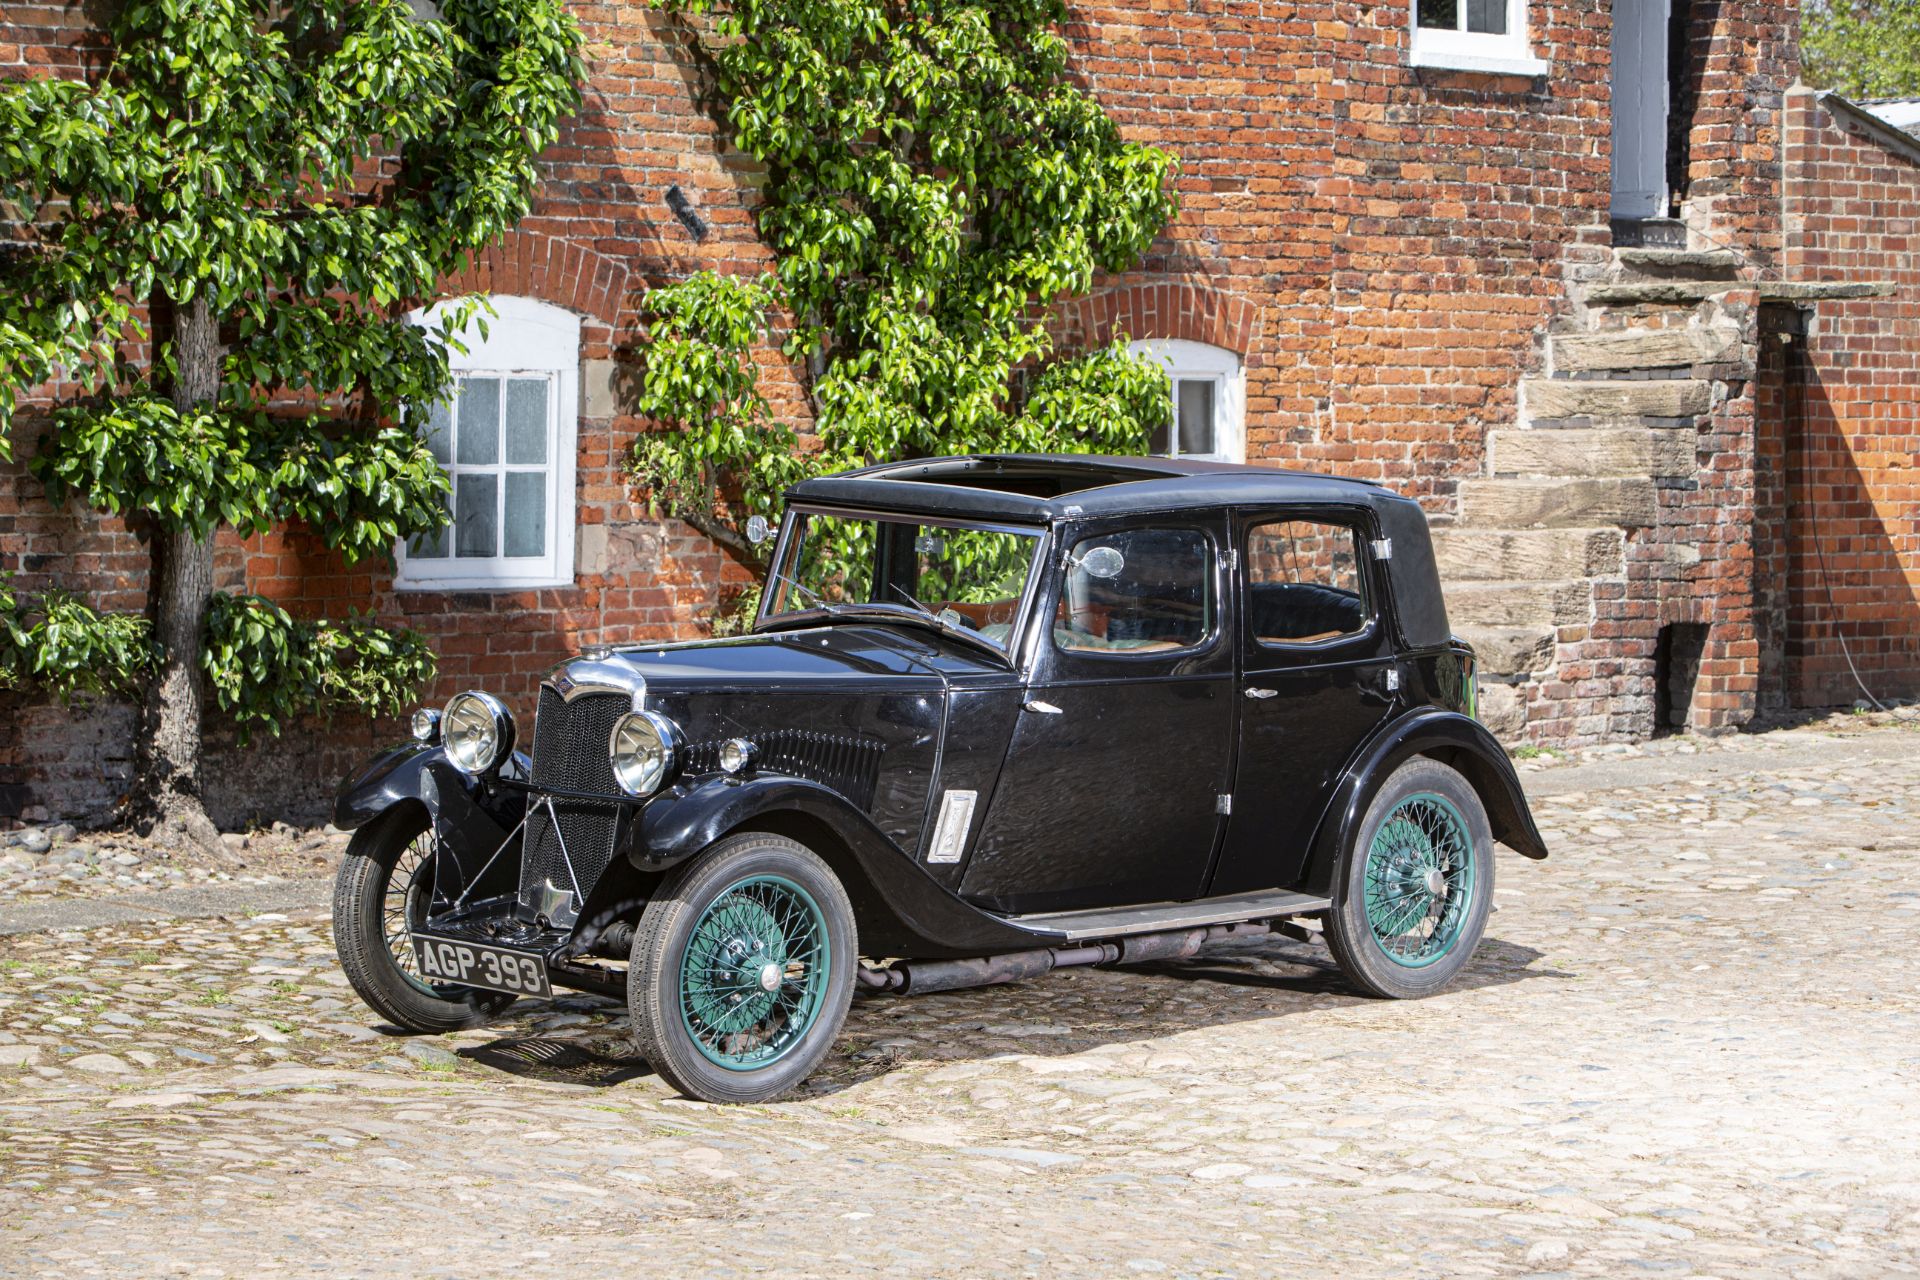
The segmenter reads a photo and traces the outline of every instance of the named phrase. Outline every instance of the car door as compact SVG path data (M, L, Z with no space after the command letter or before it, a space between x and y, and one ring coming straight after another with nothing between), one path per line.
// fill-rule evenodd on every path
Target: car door
M986 908L1008 912L1048 911L1189 899L1200 895L1222 825L1221 810L1230 775L1235 691L1231 631L1223 618L1227 526L1224 514L1176 514L1074 528L1060 540L1066 546L1040 603L1045 618L1001 777L962 883L962 895Z
M1315 828L1347 761L1392 708L1392 647L1381 618L1386 576L1372 554L1371 516L1361 508L1237 512L1234 521L1238 560L1240 679L1238 746L1230 819L1208 893L1216 895L1294 886L1300 877Z

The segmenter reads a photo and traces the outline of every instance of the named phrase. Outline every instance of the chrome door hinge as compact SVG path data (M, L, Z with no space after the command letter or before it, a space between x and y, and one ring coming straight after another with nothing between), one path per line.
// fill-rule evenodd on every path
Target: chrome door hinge
M1216 813L1220 815L1230 815L1232 811L1232 794L1217 794L1216 799Z
M1390 691L1398 691L1401 685L1401 676L1397 667L1389 667L1385 674L1385 687Z
M1372 540L1371 549L1375 558L1382 561L1389 561L1392 557L1393 546L1391 538Z
M1220 567L1231 573L1236 572L1239 567L1239 552L1235 549L1220 551L1219 558Z

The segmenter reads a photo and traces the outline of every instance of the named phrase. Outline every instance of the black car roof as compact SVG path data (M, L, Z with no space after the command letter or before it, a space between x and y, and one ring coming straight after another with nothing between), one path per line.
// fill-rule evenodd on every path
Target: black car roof
M791 501L862 507L927 515L1037 523L1154 511L1290 502L1378 506L1408 501L1373 483L1311 473L1186 459L1077 455L965 455L885 464L803 481L787 492Z
M800 482L786 493L790 501L946 518L1032 524L1153 512L1283 504L1370 507L1391 549L1389 571L1402 643L1414 648L1444 645L1451 635L1426 516L1417 502L1370 482L1282 469L1165 458L1076 455L964 455L880 465Z

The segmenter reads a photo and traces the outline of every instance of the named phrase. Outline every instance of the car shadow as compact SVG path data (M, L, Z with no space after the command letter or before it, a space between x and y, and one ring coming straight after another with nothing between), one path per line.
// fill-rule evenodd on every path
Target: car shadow
M1352 988L1321 946L1268 937L1217 944L1195 958L1105 969L1065 969L1025 982L908 997L878 995L857 997L835 1047L797 1096L833 1094L912 1064L960 1062L1004 1055L1065 1056L1104 1046L1158 1039L1205 1027L1269 1021L1334 1006L1389 1006ZM622 1003L589 995L571 995L550 1000L520 1002L495 1025L501 1038L457 1050L461 1059L508 1075L576 1086L612 1087L654 1073L632 1049ZM1439 1000L1535 979L1567 978L1564 972L1537 967L1542 952L1490 937L1482 941L1470 966ZM562 1035L542 1030L540 1024L556 1017L570 1024Z

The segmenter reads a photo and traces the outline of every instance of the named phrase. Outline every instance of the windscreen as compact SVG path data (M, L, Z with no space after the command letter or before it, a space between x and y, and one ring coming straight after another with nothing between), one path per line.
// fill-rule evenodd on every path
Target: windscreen
M912 518L799 512L794 515L779 561L773 566L766 585L762 621L812 612L827 616L856 612L890 612L919 617L1005 649L1018 617L1039 543L1039 530L928 522Z

